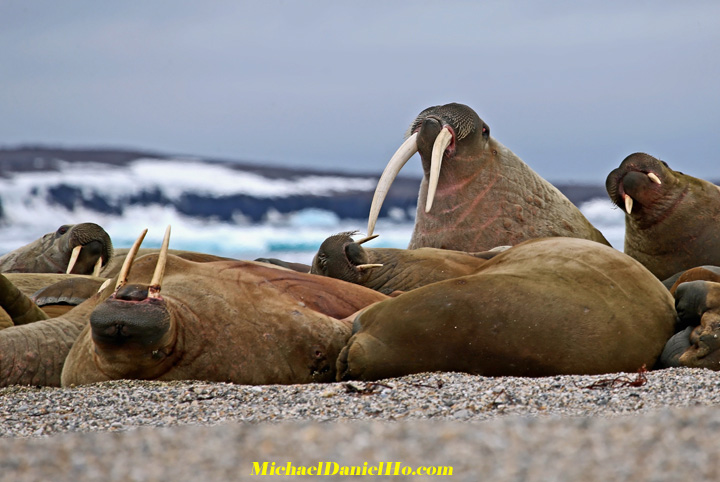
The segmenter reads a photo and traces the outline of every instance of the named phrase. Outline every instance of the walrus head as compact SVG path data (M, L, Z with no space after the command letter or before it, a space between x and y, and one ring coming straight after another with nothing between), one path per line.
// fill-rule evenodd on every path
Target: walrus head
M383 202L390 186L401 169L416 152L420 152L425 176L428 180L428 188L424 212L429 212L433 204L443 162L451 162L456 159L462 159L469 153L474 153L486 149L490 140L490 130L487 124L483 122L474 110L464 104L452 103L444 105L429 107L421 112L411 124L406 134L406 140L392 157L381 176L375 191L370 212L368 226L368 235L372 234Z
M102 227L94 223L80 223L80 224L60 226L55 232L48 233L29 244L7 254L0 258L0 271L24 273L34 272L39 273L65 273L98 275L102 267L106 265L113 255L113 246L109 235Z
M635 153L625 158L617 169L613 170L606 179L606 189L612 202L626 211L628 218L642 228L653 225L665 218L670 210L682 199L684 190L680 179L684 174L671 169L666 162L657 159L645 153Z
M90 324L92 340L95 348L95 359L99 369L111 378L135 378L150 379L159 376L173 363L174 348L178 335L177 324L173 322L171 304L160 295L161 285L167 259L170 228L168 226L160 253L145 256L142 260L143 265L133 273L133 282L128 282L128 276L136 254L147 230L144 231L129 253L118 277L114 293L96 308L90 316ZM156 266L153 276L149 284L138 281L148 273L147 266Z
M355 232L344 232L328 237L321 245L313 260L310 273L339 279L358 284L362 284L363 279L367 277L368 269L383 265L368 263L368 256L362 244L379 236L373 235L354 241L351 236L359 233Z

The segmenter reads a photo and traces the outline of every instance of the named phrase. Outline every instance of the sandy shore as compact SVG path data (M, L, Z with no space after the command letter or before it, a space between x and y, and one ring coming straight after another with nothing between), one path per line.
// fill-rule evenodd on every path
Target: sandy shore
M393 462L388 480L445 480L439 476L401 474L423 466L453 466L453 480L718 480L720 447L720 374L706 370L670 369L649 373L642 385L636 373L595 376L566 376L535 379L482 377L450 373L421 374L374 383L359 382L328 384L253 387L218 383L121 381L67 389L20 387L0 388L0 473L14 480L256 480L268 477L252 476L253 462L267 462L272 467L315 467L323 461L323 470L354 466L377 471L382 461L384 474ZM271 480L297 479L276 474Z

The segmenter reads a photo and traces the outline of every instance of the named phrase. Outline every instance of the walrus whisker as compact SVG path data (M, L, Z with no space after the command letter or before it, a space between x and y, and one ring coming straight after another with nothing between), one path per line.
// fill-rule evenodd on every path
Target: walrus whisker
M102 256L100 256L96 262L92 274L92 276L98 277L102 268Z
M374 239L378 237L380 235L378 234L372 234L374 235L367 236L356 241L353 241L357 244L360 245L364 243Z
M425 213L429 212L432 206L436 191L437 186L444 153L448 146L451 144L453 136L451 130L444 126L443 128L437 136L433 145L429 180L428 185L428 191L425 209Z
M77 245L72 251L71 258L70 258L66 272L66 274L70 274L76 263L79 256L80 252L82 249L82 245Z
M632 197L626 194L624 194L625 209L628 214L631 214L633 205L633 201Z
M369 269L383 266L383 264L362 264L354 266L356 269L361 270Z
M662 185L662 183L658 176L654 173L652 172L648 172L647 175L650 179L653 182L659 185Z
M120 271L118 275L118 279L115 288L116 291L123 285L127 282L127 278L131 267L135 257L145 236L148 230L146 227L142 232L133 245L130 249L124 261Z
M149 287L148 294L148 298L157 298L161 289L161 284L163 279L167 258L169 243L171 228L168 224L164 237L158 258L155 271Z
M367 232L368 236L372 235L382 205L389 189L401 169L414 154L418 152L417 143L418 132L415 132L400 146L388 163L381 175L374 193L369 216Z

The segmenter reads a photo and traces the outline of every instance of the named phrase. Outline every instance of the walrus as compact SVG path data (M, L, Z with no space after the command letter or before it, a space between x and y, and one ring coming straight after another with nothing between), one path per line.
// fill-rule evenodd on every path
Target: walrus
M695 368L707 368L713 370L720 370L720 282L698 279L678 284L675 293L676 307L680 323L684 328L669 339L660 358L660 366L665 367L676 367L681 366Z
M197 379L248 384L285 384L334 381L336 356L350 335L350 322L344 319L370 304L386 298L383 294L353 284L249 261L222 261L199 263L162 253L139 258L129 270L121 270L113 294L104 293L90 314L84 329L68 354L61 376L62 386L75 385L122 378L165 380Z
M62 316L0 330L0 385L25 384L59 386L62 378L67 385L119 378L138 378L163 380L195 379L241 383L301 383L311 381L330 381L334 380L335 358L350 334L350 322L345 319L363 307L387 297L379 293L353 284L248 261L193 262L167 253L166 249L134 260L134 249L118 275L100 291ZM73 356L68 356L74 344Z
M407 133L407 139L393 156L382 174L376 187L370 210L367 234L372 235L383 202L390 186L402 167L416 152L420 153L424 174L419 193L416 219L409 249L429 247L469 252L485 251L501 245L514 245L529 239L554 236L563 236L588 239L609 245L606 239L560 191L540 176L512 152L491 136L489 126L469 106L453 103L428 108L421 112L412 123Z
M313 260L310 273L339 279L367 287L388 295L401 291L408 291L434 282L475 273L487 260L500 253L501 249L475 253L471 253L433 248L419 248L411 250L391 248L367 248L361 245L377 236L373 235L355 241L352 237L358 232L341 232L327 238L321 245Z
M634 259L612 248L593 241L562 237L526 241L488 260L476 274L434 283L369 306L355 317L352 336L338 358L338 380L374 380L428 371L458 371L487 376L523 376L534 377L570 374L595 374L615 372L634 372L644 366L651 368L675 329L676 317L672 296L660 281Z
M678 272L702 265L720 265L720 187L709 182L671 169L667 163L645 153L634 153L624 159L618 168L610 172L606 180L606 189L612 202L626 211L624 252L639 261L660 279L665 279Z
M54 232L46 234L40 238L0 257L0 272L7 273L68 273L92 275L98 276L100 272L107 264L113 255L113 246L109 235L102 227L94 223L82 223L73 225L62 225Z

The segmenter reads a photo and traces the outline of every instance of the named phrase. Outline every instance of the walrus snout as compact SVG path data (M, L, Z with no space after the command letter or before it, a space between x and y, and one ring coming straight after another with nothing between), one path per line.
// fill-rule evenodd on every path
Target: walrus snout
M130 301L118 299L109 299L95 309L90 317L90 323L93 341L102 348L123 346L128 344L145 348L149 348L159 343L170 329L170 316L162 300L154 298L147 298L141 301Z

